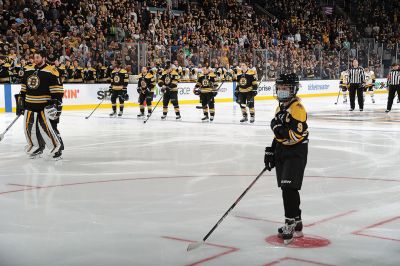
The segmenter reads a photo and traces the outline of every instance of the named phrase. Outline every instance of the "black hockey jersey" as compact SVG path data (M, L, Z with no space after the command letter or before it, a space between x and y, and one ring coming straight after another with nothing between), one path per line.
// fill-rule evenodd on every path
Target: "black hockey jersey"
M152 92L156 91L155 90L156 84L156 78L152 72L148 72L144 77L142 73L139 74L138 85L138 90L139 88L142 92L148 89L149 90Z
M275 136L275 139L280 143L284 145L294 145L303 142L308 139L308 137L307 112L298 98L294 98L290 104L286 107L282 106L278 106L276 109L276 118L283 120L283 127L279 132L279 136Z
M25 109L38 112L43 110L49 104L52 99L55 99L62 103L62 98L64 93L63 86L58 72L55 67L45 64L41 67L33 66L26 67L21 87L21 95L24 100L25 104Z
M201 93L210 93L216 90L215 89L216 75L213 73L209 73L211 74L204 75L200 75L197 80L197 82L195 86L195 88L199 88Z
M256 73L252 70L248 69L245 73L243 73L240 71L238 72L237 77L237 83L236 90L237 90L242 93L257 91L257 80L255 75Z
M11 65L7 63L5 63L0 65L0 83L10 83L11 73Z
M169 73L166 72L168 71L164 71L159 79L158 83L159 87L163 87L164 86L170 91L174 91L174 92L178 91L179 76L177 72L174 70L173 70Z
M125 69L121 69L119 70L113 70L111 74L111 86L113 90L126 90L128 85L129 80L129 76L127 71Z

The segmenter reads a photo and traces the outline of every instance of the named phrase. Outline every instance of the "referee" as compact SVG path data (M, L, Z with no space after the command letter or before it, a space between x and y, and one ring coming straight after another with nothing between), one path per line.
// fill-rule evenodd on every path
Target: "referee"
M365 84L365 72L363 68L359 66L357 58L352 61L352 66L348 71L349 75L348 79L349 83L350 109L349 111L353 111L355 107L355 99L357 93L359 109L360 107L360 111L363 111L364 102L363 95L363 88Z
M392 65L392 69L388 75L387 84L389 88L388 98L387 107L386 113L390 112L392 107L393 101L395 97L396 91L399 97L400 93L400 74L399 63L395 63Z

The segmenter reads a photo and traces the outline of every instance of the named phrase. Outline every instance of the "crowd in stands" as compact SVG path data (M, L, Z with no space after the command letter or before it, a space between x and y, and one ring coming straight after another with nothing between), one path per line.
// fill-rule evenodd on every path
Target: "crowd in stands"
M267 10L277 17L267 16L256 11L250 0L206 0L200 1L174 0L140 0L136 1L122 0L117 1L107 0L0 0L0 54L7 55L12 65L19 64L23 58L27 63L31 59L33 50L46 49L51 62L59 62L63 65L75 62L80 67L84 69L93 68L97 70L109 67L114 60L122 61L130 73L137 74L142 66L151 62L155 65L162 65L167 59L176 60L181 67L193 68L206 65L213 67L223 66L228 69L245 61L262 75L266 74L269 79L273 79L281 72L293 71L303 78L321 78L325 79L338 78L341 71L347 68L351 58L361 56L360 49L355 45L363 35L370 36L376 33L376 27L369 35L369 29L356 34L349 27L349 22L340 16L327 14L317 4L317 0L290 0L268 1ZM356 16L367 25L378 25L379 41L398 42L398 3L392 3L391 17L381 21L374 16L367 16L368 8L375 8L381 1L367 0L368 5L358 11L365 15ZM371 51L365 63L369 65L379 74L382 61L377 52ZM378 17L386 13L388 5L377 10Z

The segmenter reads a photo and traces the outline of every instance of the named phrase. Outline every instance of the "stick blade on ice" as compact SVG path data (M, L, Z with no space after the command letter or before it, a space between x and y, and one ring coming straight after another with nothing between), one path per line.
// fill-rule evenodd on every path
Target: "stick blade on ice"
M190 243L187 248L187 251L190 251L197 248L203 244L204 244L204 241L200 241L202 242L198 242Z

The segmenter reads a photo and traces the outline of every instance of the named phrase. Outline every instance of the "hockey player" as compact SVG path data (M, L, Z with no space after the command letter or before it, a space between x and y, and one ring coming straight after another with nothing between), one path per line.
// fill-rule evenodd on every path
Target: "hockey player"
M6 62L6 57L0 55L0 84L10 83L11 75L11 65L7 63Z
M255 119L254 98L257 94L257 80L255 75L256 73L247 67L246 63L240 63L240 70L238 70L237 79L237 85L235 91L235 96L239 105L240 105L242 113L242 118L239 122L243 123L248 121L248 113L247 115L246 104L249 109L250 115L250 123L254 123Z
M343 103L347 103L347 99L348 83L348 72L346 71L342 71L340 75L340 83L339 85L342 91L343 97Z
M71 63L69 59L66 59L65 66L65 75L64 79L66 83L72 83L74 81L73 76L73 65L72 67Z
M365 78L364 97L364 103L367 91L370 95L372 103L375 103L374 97L374 93L375 77L374 71L370 70L367 66L365 69Z
M144 102L146 102L148 113L147 117L149 117L152 111L152 101L153 99L156 86L156 78L154 73L156 73L156 69L155 69L148 71L147 67L142 67L142 71L139 75L138 83L138 87L137 90L139 94L139 98L140 114L137 115L138 118L143 118L145 115L145 111Z
M84 75L84 79L85 83L89 83L91 84L95 83L97 76L96 69L93 68L90 62L89 63L88 61L87 66L83 71Z
M216 75L208 67L203 67L202 74L198 77L197 82L194 89L194 94L200 96L200 100L202 105L204 117L201 119L204 123L209 120L212 121L214 120L215 112L215 102L214 98L217 94L216 88L218 87L216 80Z
M20 63L15 65L12 70L13 78L13 80L12 80L14 84L21 84L24 74L26 64L26 60L25 59L21 59Z
M46 52L42 50L34 53L34 66L26 67L22 82L20 94L16 95L17 105L17 115L24 114L25 120L25 135L28 143L26 150L30 158L35 158L41 155L46 146L50 149L50 153L55 160L61 159L62 151L64 147L60 134L57 128L62 108L62 99L64 92L62 83L58 71L52 66L46 64Z
M161 89L161 92L164 94L163 99L163 114L161 118L163 120L165 120L167 116L169 101L173 104L176 116L176 120L180 120L181 118L178 99L178 88L179 76L174 65L171 65L168 60L165 67L166 69L162 73L158 81L158 85Z
M96 71L97 79L98 83L107 83L109 82L109 78L107 68L106 66L103 66L101 62L99 62Z
M65 65L61 64L59 64L61 63L57 60L54 61L54 66L59 73L59 75L61 79L62 82L64 82L65 78L65 71L66 73Z
M76 83L83 83L84 75L84 70L83 68L79 66L79 64L77 60L74 60L73 63L73 70L72 75L73 81L71 82Z
M126 70L121 68L121 63L118 61L116 61L113 70L111 73L111 84L110 88L112 108L112 112L109 117L117 117L117 104L116 102L118 97L120 103L118 117L123 116L124 104L125 101L129 100L129 97L127 93L127 88L129 80L129 76Z
M277 182L282 191L283 202L285 214L285 225L278 229L278 236L283 238L285 244L289 244L294 238L303 236L301 215L299 190L301 189L308 152L308 137L307 114L300 100L296 95L299 88L299 80L296 74L281 74L276 81L276 95L279 105L276 110L275 115L271 122L271 128L274 134L274 138L271 147L266 147L264 161L266 166L269 171L276 166Z

